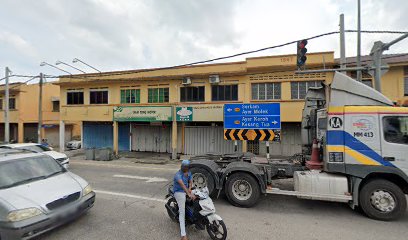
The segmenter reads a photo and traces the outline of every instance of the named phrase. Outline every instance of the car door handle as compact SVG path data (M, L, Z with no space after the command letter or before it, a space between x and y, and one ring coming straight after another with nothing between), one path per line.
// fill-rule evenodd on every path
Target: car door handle
M384 160L389 161L395 161L395 157L384 157Z

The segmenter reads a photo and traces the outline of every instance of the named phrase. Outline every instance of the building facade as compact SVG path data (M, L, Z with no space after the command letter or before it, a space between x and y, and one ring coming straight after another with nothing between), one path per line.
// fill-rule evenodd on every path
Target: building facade
M109 147L117 151L134 151L163 152L193 155L211 152L229 153L234 151L234 143L223 139L223 106L227 103L254 103L279 102L281 106L281 143L271 142L270 154L288 156L301 152L300 131L301 114L307 89L324 83L329 85L334 73L296 74L296 54L264 57L248 58L244 61L161 69L148 69L67 76L61 77L59 82L61 105L60 118L62 122L61 126L80 122L81 127L82 144L83 148L93 148ZM391 65L390 71L383 76L383 90L392 99L399 102L407 101L404 90L404 65ZM331 52L308 54L307 67L313 69L332 68L338 65ZM243 141L238 143L238 151L249 151L261 155L266 153L265 142Z
M38 108L39 102L39 84L33 84L13 83L9 85L9 112L10 134L10 142L38 142L38 116L39 112ZM57 147L59 146L59 115L60 107L59 86L49 83L45 83L43 86L42 111L42 120L41 137L47 140L50 145ZM4 143L4 134L5 128L4 119L5 97L4 84L0 88L0 107L1 111L0 118L0 141ZM75 135L79 135L80 133L79 128L75 128L74 126L68 126L66 129L66 140L69 141Z

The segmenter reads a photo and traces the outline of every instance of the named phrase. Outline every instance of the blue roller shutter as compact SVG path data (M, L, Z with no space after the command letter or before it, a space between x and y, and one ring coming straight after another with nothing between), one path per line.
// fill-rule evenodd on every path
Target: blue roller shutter
M84 148L104 148L106 147L113 148L113 129L112 122L84 122L83 125L83 142Z
M120 151L129 151L130 149L130 124L128 123L119 123L118 130L119 148Z

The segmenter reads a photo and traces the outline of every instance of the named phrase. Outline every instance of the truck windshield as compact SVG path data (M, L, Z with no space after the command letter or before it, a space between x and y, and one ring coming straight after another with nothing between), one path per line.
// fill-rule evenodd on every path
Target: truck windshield
M47 156L42 156L38 157L32 157L1 162L0 163L0 189L12 187L37 180L44 179L49 177L66 171L63 167L58 164L55 160Z

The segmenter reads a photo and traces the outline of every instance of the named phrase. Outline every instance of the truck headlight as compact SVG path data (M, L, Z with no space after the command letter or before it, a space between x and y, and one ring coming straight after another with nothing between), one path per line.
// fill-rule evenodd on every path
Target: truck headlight
M85 196L91 193L93 190L91 186L92 185L87 185L83 190L83 196Z
M29 208L25 209L17 210L10 212L7 216L7 220L13 222L15 222L25 220L42 214L41 210L40 210L37 208Z

